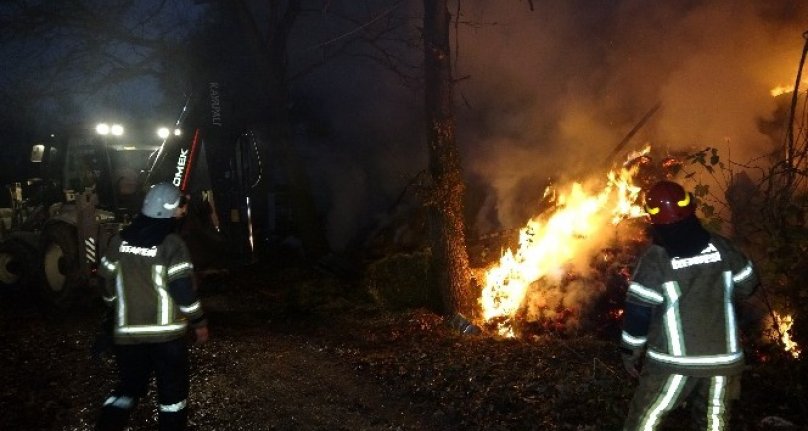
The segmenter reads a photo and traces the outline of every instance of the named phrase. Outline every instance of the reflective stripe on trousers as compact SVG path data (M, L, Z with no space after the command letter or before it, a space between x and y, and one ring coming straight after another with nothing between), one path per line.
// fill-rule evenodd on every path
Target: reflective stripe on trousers
M189 389L188 358L188 351L185 339L180 339L165 342L115 346L116 361L118 366L120 380L112 396L108 398L104 404L96 427L97 431L121 431L126 428L130 411L140 397L145 394L152 376L156 377L159 431L180 431L185 429L188 416L188 393Z
M736 398L739 391L740 376L691 377L674 374L654 374L648 373L642 375L637 389L631 403L624 430L631 431L654 431L670 411L680 406L684 401L688 401L693 420L700 429L711 431L723 431L729 429L730 407L731 400Z

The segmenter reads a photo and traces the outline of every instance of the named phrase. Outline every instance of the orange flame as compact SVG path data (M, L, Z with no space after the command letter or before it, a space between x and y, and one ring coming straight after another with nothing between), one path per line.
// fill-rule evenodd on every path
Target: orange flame
M792 355L793 358L800 358L801 350L797 343L791 339L791 331L794 321L791 315L781 316L778 312L773 312L780 336L780 340L784 346L784 350Z
M794 87L793 85L787 86L782 86L778 85L770 90L770 93L772 97L776 97L784 94L793 92L794 91Z
M793 93L795 88L794 85L778 85L770 90L771 97L776 97L784 94ZM808 80L800 80L800 88L804 88L804 85L808 84Z
M565 194L558 194L552 213L532 218L519 232L519 247L515 252L509 249L504 252L498 263L486 270L485 281L480 302L484 319L489 322L496 318L499 335L509 337L514 335L510 320L522 306L530 284L544 277L562 277L565 265L569 264L578 256L591 256L598 243L593 240L606 231L609 225L616 225L624 219L645 216L645 211L637 203L641 189L631 183L639 167L635 165L608 173L606 186L599 192L588 192L581 183L574 183ZM643 155L651 150L647 147Z

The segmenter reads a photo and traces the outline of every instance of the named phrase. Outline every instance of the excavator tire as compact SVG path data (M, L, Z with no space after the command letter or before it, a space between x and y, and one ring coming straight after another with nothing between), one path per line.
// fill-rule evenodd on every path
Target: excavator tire
M58 307L67 307L76 298L76 292L82 284L82 278L79 263L76 228L66 223L55 223L45 228L42 235L42 271L41 296L46 303Z
M37 264L39 260L38 254L34 247L18 239L9 239L0 243L0 287L4 292L13 290L24 292L36 287L41 279L41 273Z

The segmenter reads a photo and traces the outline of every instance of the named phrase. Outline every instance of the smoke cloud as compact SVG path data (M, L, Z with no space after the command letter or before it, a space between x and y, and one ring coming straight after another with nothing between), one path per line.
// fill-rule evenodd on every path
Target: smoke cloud
M606 173L602 162L635 124L658 102L661 108L630 142L632 149L648 143L664 151L692 150L712 146L720 149L722 157L743 162L773 150L778 143L758 130L759 119L771 120L777 104L769 90L779 85L793 85L801 52L808 5L802 2L779 2L775 5L733 0L666 2L625 1L604 3L580 0L568 2L536 2L532 12L524 2L493 2L481 0L463 2L461 21L476 24L459 27L456 75L470 77L458 86L458 129L466 170L487 179L497 197L492 201L503 228L519 227L526 222L524 208L537 203L548 180L569 181Z

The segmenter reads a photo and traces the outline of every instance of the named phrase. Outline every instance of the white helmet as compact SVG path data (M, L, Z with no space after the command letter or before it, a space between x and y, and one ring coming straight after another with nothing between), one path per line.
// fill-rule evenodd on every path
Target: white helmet
M153 218L164 219L172 218L180 204L181 196L179 189L171 183L160 183L152 186L145 196L141 212L146 216Z

